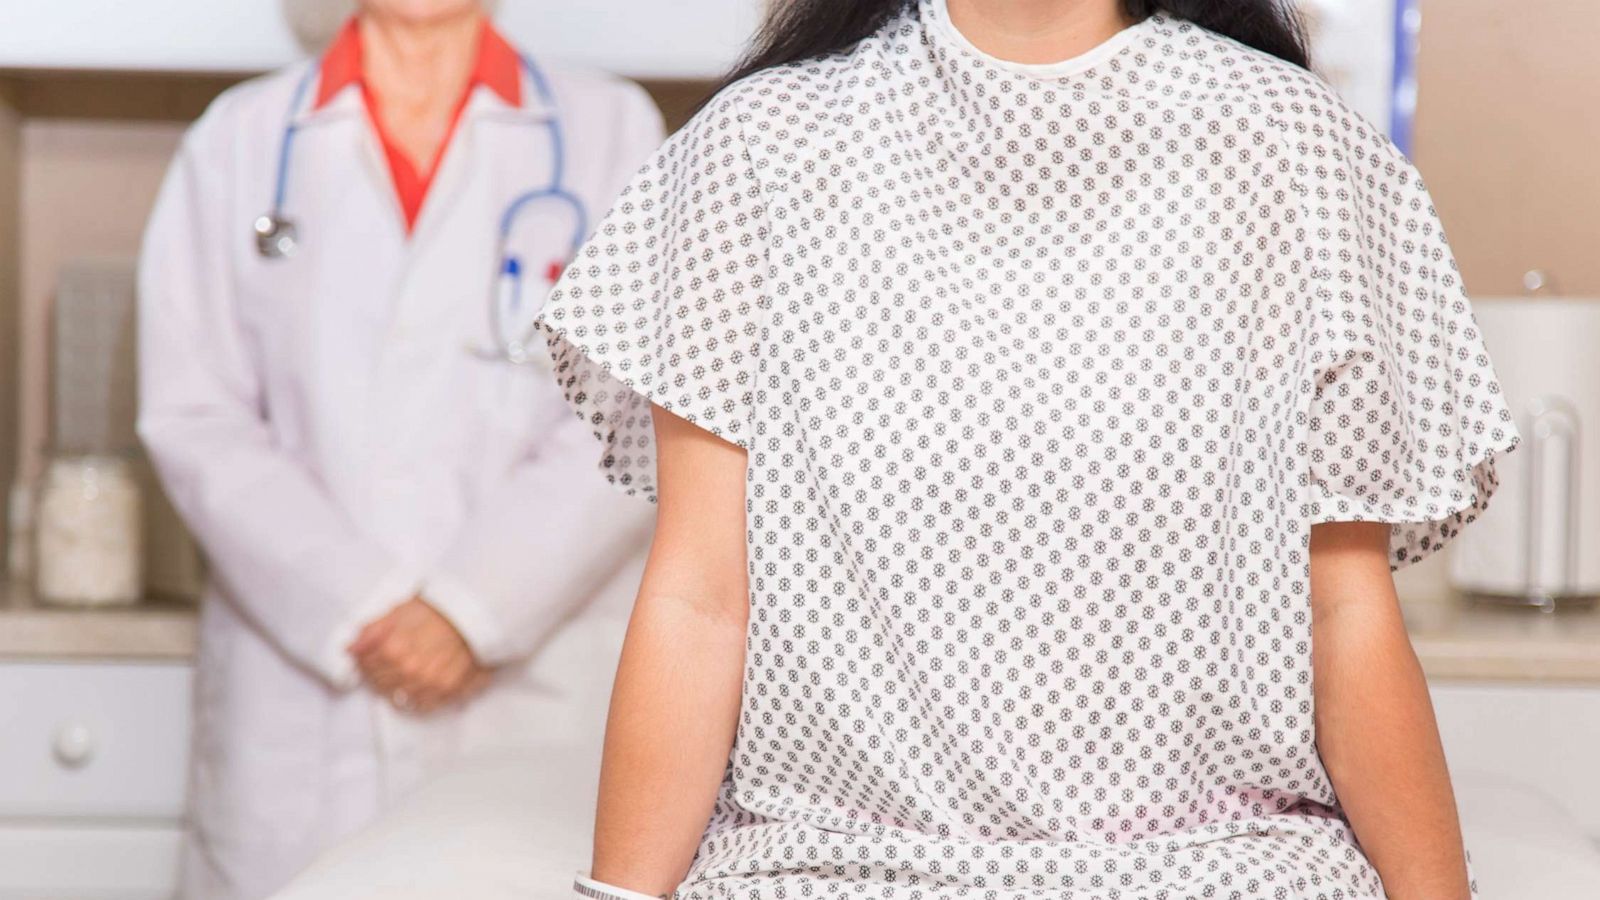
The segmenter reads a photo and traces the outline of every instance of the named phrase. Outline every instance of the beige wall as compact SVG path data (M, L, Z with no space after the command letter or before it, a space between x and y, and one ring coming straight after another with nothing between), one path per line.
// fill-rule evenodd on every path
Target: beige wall
M48 444L47 415L49 318L58 274L66 262L80 258L130 258L136 255L142 230L167 165L184 127L174 123L120 122L41 119L27 121L22 128L21 253L20 282L22 341L19 384L21 401L19 444L23 454L22 476L30 479L37 473L39 454Z
M18 92L13 85L0 85L0 388L8 388L17 384L18 370L18 329L19 307L17 296L19 283L18 262L19 243L18 234L22 118L19 107ZM17 407L20 393L12 389L0 389L0 494L12 483L17 459ZM0 514L0 546L6 546L7 516Z
M48 441L49 321L61 265L83 257L131 259L169 158L186 124L231 80L130 75L56 74L0 80L0 92L9 102L10 130L0 121L0 210L6 206L5 186L16 187L10 213L0 215L0 359L7 368L0 380L0 465L5 485L30 486L36 479ZM168 507L158 500L147 505L147 572L155 592L191 592L195 582L195 557ZM5 322L16 322L16 343L5 348ZM8 551L27 552L7 542Z
M6 450L14 448L18 461L16 476L24 486L35 484L49 441L49 324L58 275L64 263L83 258L131 259L136 255L142 229L169 160L183 131L180 123L62 119L26 119L20 130L20 206L19 322L22 338L17 359L18 435ZM169 506L153 498L146 506L146 588L159 594L192 594L198 587L195 555Z
M63 263L78 257L132 257L167 163L184 128L231 79L200 77L175 78L152 75L58 73L14 78L0 83L20 118L16 134L16 159L0 169L18 179L15 237L0 236L0 253L15 252L16 304L2 304L14 310L20 328L14 380L5 378L17 408L16 425L0 456L16 454L18 478L31 482L39 470L40 454L47 444L48 326L57 276Z
M1415 155L1455 251L1468 289L1477 296L1520 295L1522 273L1537 268L1551 272L1558 294L1600 297L1600 5L1594 0L1423 0Z

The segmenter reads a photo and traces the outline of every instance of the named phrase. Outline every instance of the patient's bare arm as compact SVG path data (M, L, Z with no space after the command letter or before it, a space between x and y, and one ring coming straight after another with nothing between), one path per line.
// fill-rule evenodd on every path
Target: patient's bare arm
M1425 681L1404 628L1388 563L1389 526L1381 523L1345 522L1313 525L1310 545L1314 686L1318 748L1342 806L1364 851L1377 869L1390 900L1467 900L1470 892L1455 804Z
M656 407L653 411L658 445L659 514L656 534L628 629L610 707L598 802L592 875L596 880L650 895L668 895L684 877L708 819L734 739L741 692L748 602L744 499L746 452Z

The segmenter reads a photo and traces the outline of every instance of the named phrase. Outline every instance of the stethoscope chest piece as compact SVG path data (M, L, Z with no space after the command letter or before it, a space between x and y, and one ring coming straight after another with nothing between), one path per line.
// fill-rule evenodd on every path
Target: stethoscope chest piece
M253 228L258 252L263 258L280 259L292 255L297 247L297 232L293 223L272 212L255 218Z
M515 365L533 367L547 370L553 368L550 357L542 343L536 347L532 347L527 343L520 341L513 341L506 345L503 359Z

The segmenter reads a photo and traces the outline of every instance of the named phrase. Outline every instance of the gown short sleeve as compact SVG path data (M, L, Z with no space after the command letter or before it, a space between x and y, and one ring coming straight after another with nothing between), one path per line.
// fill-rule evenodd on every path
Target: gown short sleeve
M655 498L651 403L749 450L756 364L762 327L767 269L766 214L742 131L737 103L727 96L716 98L658 151L634 177L550 293L540 319L564 396L601 443L600 468L609 480L631 494Z
M1311 522L1374 521L1392 524L1391 566L1397 570L1438 550L1484 510L1497 485L1494 457L1516 447L1518 434L1433 206L1416 169L1381 135L1362 133L1317 156L1307 210L1314 238L1316 287L1310 339L1314 378L1307 431Z

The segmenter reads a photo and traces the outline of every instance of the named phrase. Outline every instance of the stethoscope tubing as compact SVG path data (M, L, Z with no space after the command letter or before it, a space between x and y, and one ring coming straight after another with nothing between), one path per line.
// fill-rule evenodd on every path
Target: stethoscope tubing
M285 206L289 171L289 162L292 152L293 143L299 127L295 120L310 88L320 71L320 63L311 65L297 85L293 95L280 142L274 181L274 190L270 215L274 217L280 217Z
M557 201L571 209L574 219L573 239L570 243L569 252L575 251L583 236L587 234L587 217L585 207L581 200L569 191L557 186L529 191L515 198L502 215L499 228L499 237L502 242L508 240L512 229L523 208L537 201L548 199ZM502 251L501 258L506 255Z

